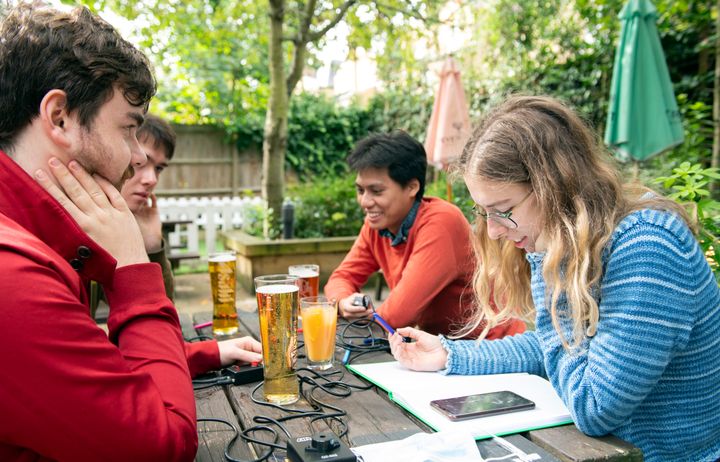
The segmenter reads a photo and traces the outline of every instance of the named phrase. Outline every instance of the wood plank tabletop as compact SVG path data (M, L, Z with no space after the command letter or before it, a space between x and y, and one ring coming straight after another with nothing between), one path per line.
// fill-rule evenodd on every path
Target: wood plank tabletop
M430 428L392 402L384 391L357 377L340 364L345 350L337 346L335 366L322 374L331 373L326 379L343 382L355 387L348 396L335 396L319 388L312 391L312 397L324 405L325 411L342 410L342 423L322 420L313 422L308 417L289 420L282 423L293 437L308 436L317 431L332 430L338 435L348 428L341 440L350 447L402 439L419 432L433 432ZM642 461L642 455L639 449L614 437L592 438L582 434L573 424L506 436L506 440L527 454L538 454L540 462ZM262 392L257 383L233 386L214 386L196 391L198 418L220 418L230 422L241 431L259 425L268 425L256 420L259 415L279 419L293 414L262 404ZM198 462L224 461L225 446L235 434L230 427L219 423L200 421L198 425L200 446L196 458ZM266 446L248 443L239 438L230 450L231 457L247 460L252 460L268 451ZM211 328L206 328L196 331L190 326L211 320L211 312L195 313L192 319L188 316L181 317L184 335L211 335ZM239 312L239 336L250 335L259 339L259 326L257 313ZM479 440L477 444L483 458L507 456L509 451L491 440ZM305 362L301 346L298 357L298 374L303 377L302 391L307 395L312 386L304 380L323 382L310 371L303 369ZM393 360L387 351L378 351L363 355L353 362L376 362ZM267 460L274 462L285 462L286 452L277 448ZM271 441L276 438L267 431L253 432L253 437L261 441ZM302 397L298 402L288 407L293 409L312 410L310 403ZM284 447L287 436L275 427L278 434L277 444ZM347 394L347 388L330 388L330 392ZM382 337L380 330L375 335Z

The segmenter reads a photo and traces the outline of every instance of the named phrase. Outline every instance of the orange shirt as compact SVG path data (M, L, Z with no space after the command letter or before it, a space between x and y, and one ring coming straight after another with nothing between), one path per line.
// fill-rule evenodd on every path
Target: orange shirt
M449 334L463 325L463 313L473 303L472 276L475 264L470 238L471 229L465 217L457 207L439 198L423 198L414 223L408 232L407 241L392 248L390 238L380 236L377 231L364 224L355 243L341 264L333 273L324 289L326 295L331 298L341 299L361 290L371 274L381 269L391 292L385 301L377 308L377 312L393 327L415 326L432 334ZM526 328L522 321L514 320L491 329L487 338L492 339L523 332Z

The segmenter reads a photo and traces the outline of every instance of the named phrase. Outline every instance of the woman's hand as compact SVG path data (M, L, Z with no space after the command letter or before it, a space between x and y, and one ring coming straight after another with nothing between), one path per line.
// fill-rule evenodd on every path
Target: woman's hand
M251 337L247 336L246 337L230 339L218 342L221 366L224 367L240 362L244 364L258 362L262 362L262 350L261 343Z
M55 158L50 158L48 165L50 174L44 170L35 171L35 179L47 192L59 202L83 230L98 244L113 256L117 261L117 268L128 265L148 262L142 236L135 218L118 190L107 180L97 175L92 176L75 160L69 162L67 167ZM52 181L50 175L57 179L57 185Z
M441 344L439 337L414 328L407 327L397 329L395 334L389 337L391 351L396 360L406 368L418 371L436 371L445 368L447 360L448 354ZM408 343L403 341L403 337L409 337L415 341Z

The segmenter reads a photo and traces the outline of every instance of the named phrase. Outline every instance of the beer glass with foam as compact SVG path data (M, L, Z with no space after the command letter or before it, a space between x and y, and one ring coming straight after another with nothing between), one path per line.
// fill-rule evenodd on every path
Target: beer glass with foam
M208 257L208 267L210 276L213 302L213 334L222 336L236 334L239 328L237 311L236 310L236 255L234 251L225 251L221 252L210 253Z
M300 293L299 294L300 298L307 297L317 297L319 294L319 265L311 264L303 264L301 265L291 265L288 269L289 274L299 278Z
M254 279L262 344L264 368L264 378L263 391L265 400L271 403L281 405L293 403L299 399L299 385L295 370L297 354L297 316L299 296L299 288L297 282L297 277L284 274L261 276Z
M300 299L300 309L303 322L303 330L304 342L309 369L324 370L332 367L335 350L337 310L334 300L330 300L323 296L317 297L305 297Z

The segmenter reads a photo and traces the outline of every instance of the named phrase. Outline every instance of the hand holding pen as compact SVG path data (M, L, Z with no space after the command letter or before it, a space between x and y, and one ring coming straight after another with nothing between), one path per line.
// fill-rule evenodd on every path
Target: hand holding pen
M416 329L409 327L404 327L397 330L397 335L390 336L389 340L391 351L395 359L399 361L401 365L409 369L419 371L436 371L446 368L448 354L442 345L438 336ZM414 340L412 343L407 343L404 338L410 338Z
M353 305L361 305L368 308L372 309L372 319L382 326L391 336L395 334L395 330L376 312L373 304L371 299L366 294L361 296L357 296L353 302ZM408 337L402 337L402 341L407 342L412 342L412 338Z

